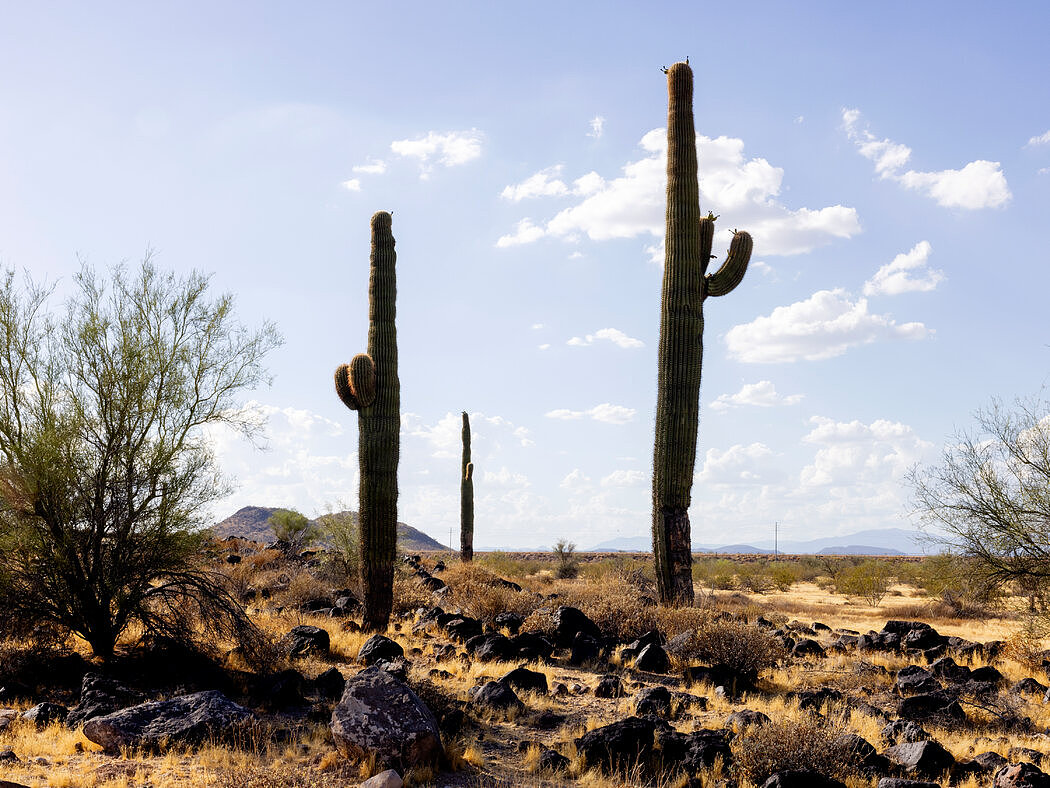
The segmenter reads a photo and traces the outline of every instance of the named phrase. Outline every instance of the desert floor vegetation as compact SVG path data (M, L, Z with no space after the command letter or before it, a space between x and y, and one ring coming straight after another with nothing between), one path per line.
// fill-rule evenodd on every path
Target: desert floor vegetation
M639 713L638 691L662 686L671 692L668 720L683 735L722 729L730 715L745 709L768 717L770 725L732 738L730 756L717 758L698 771L704 785L758 786L775 770L807 763L855 788L876 785L876 777L862 772L841 736L853 733L883 750L883 713L899 702L896 673L911 664L929 668L934 653L834 649L830 643L841 634L880 631L890 620L923 621L943 636L1005 643L997 657L974 649L956 660L968 669L994 664L1005 687L1030 677L1045 683L1043 644L1025 622L1026 600L1008 596L979 619L963 617L916 581L923 562L879 559L892 582L878 602L835 589L836 561L793 568L795 581L749 591L747 573L775 569L775 561L716 558L719 574L744 575L743 584L697 582L695 606L673 609L655 604L652 570L642 555L580 555L575 578L556 577L557 556L478 553L470 564L451 554L430 554L398 567L392 617L385 634L405 651L404 677L441 722L445 755L442 763L402 775L409 785L474 786L686 786L688 776L656 748L647 761L607 770L588 762L578 743L582 735ZM338 752L328 725L334 697L276 708L255 697L256 721L238 740L107 754L78 727L55 722L39 727L18 715L43 700L71 706L77 701L77 683L49 684L46 665L76 660L84 670L108 669L83 640L54 636L47 642L9 640L2 648L6 724L0 736L0 778L30 786L216 786L222 788L353 785L379 770L374 760L351 761ZM329 564L312 554L308 559L243 540L209 545L205 553L269 645L267 662L250 661L230 642L215 640L208 651L215 670L241 677L294 670L307 685L334 668L345 678L362 670L357 656L370 636L355 613L333 616L332 595L355 595L354 587L334 587ZM988 751L1016 761L1019 753L1046 753L1050 714L1040 695L1003 692L994 698L960 695L965 720L926 719L921 726L960 763ZM554 639L561 606L577 607L602 632L606 642L600 653L575 661L569 648L557 647L550 658L481 660L430 620L435 606L477 621L491 633L542 632ZM522 707L500 712L473 703L474 692L520 666L544 677L548 690L517 691ZM627 644L655 630L670 656L665 673L638 669ZM281 643L298 626L318 627L329 634L328 651L291 658ZM119 644L113 667L151 658L138 630L129 629ZM697 666L727 665L749 680L727 693L710 673L689 674ZM787 638L817 640L826 653L792 656ZM180 688L162 683L138 687L152 699L168 697ZM982 786L991 778L956 773L951 785ZM623 689L604 698L595 689L611 676ZM544 757L551 749L566 760L556 771Z

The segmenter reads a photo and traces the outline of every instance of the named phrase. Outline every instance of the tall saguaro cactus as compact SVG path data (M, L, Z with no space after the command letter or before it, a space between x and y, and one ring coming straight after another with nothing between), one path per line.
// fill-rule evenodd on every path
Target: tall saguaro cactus
M462 414L462 457L461 480L461 560L466 562L472 561L473 554L474 511L473 482L474 465L471 461L471 434L468 414L465 410Z
M369 292L369 325L367 354L357 354L349 364L340 364L335 373L335 391L347 407L359 413L359 506L361 569L364 592L364 628L381 632L387 628L392 606L393 567L396 555L399 442L400 426L400 387L397 369L397 347L395 321L396 282L394 241L391 214L377 211L371 219L371 244Z
M668 110L667 194L665 254L662 294L653 483L653 547L660 600L666 604L691 604L694 598L691 569L691 537L688 513L696 454L704 324L702 307L705 297L726 295L742 281L750 256L753 242L748 232L735 232L726 260L715 274L706 274L714 235L714 215L700 216L696 138L692 112L693 76L688 63L675 63L667 72L669 101Z

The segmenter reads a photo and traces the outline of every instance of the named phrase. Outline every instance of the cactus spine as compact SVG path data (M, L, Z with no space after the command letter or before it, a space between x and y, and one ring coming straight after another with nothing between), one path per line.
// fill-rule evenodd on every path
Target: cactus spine
M669 100L668 114L667 191L665 257L662 292L653 482L653 547L660 601L665 604L692 604L694 597L691 570L691 537L688 513L695 462L699 412L699 394L702 366L703 302L706 297L726 295L742 281L753 245L749 233L735 232L726 260L715 274L706 274L713 240L715 216L700 216L696 142L692 108L693 76L688 63L676 63L667 71Z
M349 364L340 365L335 374L336 392L347 407L359 413L359 508L361 569L364 594L364 628L380 632L387 628L392 606L393 567L396 555L399 442L400 424L400 386L398 377L395 317L396 286L394 241L391 214L377 211L371 219L371 244L369 294L369 326L367 354L357 354Z
M474 466L471 460L471 434L468 414L465 410L462 414L462 455L461 478L461 560L467 562L472 561L473 552L474 510L473 487L473 478Z

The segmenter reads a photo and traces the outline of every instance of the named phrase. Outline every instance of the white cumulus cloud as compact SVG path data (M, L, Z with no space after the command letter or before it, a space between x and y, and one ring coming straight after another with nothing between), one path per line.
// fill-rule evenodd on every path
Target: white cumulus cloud
M590 130L586 136L596 139L600 139L603 134L605 121L604 117L599 115L593 118L590 122Z
M842 205L791 209L779 200L784 172L762 158L746 158L743 140L723 136L716 138L700 136L697 141L700 176L701 207L724 216L720 242L727 243L733 226L749 230L764 254L785 255L804 253L835 238L848 238L861 231L856 210ZM572 194L582 199L548 219L541 233L532 233L521 243L537 240L545 235L570 240L583 235L594 241L643 236L662 239L664 233L666 169L666 130L656 128L643 136L639 144L645 155L624 165L620 176L607 179L593 172L574 180ZM500 238L496 246L512 245L505 239L521 237L521 233ZM655 247L647 248L654 258L662 257Z
M518 202L524 199L547 196L561 196L569 193L569 189L563 181L558 177L563 169L562 165L556 165L540 171L536 173L517 185L509 185L504 188L500 195L502 199Z
M621 348L627 349L644 347L644 343L640 340L633 338L616 328L605 328L597 330L594 334L588 334L583 337L574 336L567 341L566 345L582 347L592 345L599 340L607 340Z
M760 483L768 472L764 471L765 461L773 457L774 453L768 446L759 442L755 442L748 445L737 444L724 451L712 448L706 452L703 467L696 477L697 481L706 484L749 484Z
M579 411L567 409L556 409L544 414L549 418L564 420L576 420L588 418L601 422L620 425L630 422L636 414L636 409L608 403L602 403L590 409Z
M647 475L641 471L637 470L615 470L601 479L600 485L607 487L628 487L640 485L648 479Z
M1041 135L1031 137L1026 145L1030 146L1035 146L1039 145L1050 144L1050 129Z
M860 421L839 422L823 417L814 417L811 421L815 427L802 440L818 447L814 460L801 471L800 480L803 487L830 486L850 487L863 484L897 483L913 465L922 459L930 444L918 437L909 425L882 419L866 424Z
M806 300L774 309L770 315L757 318L750 323L735 326L726 333L726 340L730 355L739 361L750 363L774 363L825 359L841 355L851 347L866 344L885 338L924 339L932 333L923 323L913 322L899 325L889 316L868 313L868 301L863 298L853 302L844 290L821 290Z
M353 172L357 173L366 174L379 175L385 173L386 169L386 163L382 160L377 160L365 165L357 165L352 168Z
M930 243L924 240L919 242L908 252L899 254L889 263L881 267L872 278L865 283L863 291L865 296L886 295L895 295L908 292L921 292L932 291L946 277L942 271L928 268L927 262L932 250Z
M347 190L357 192L361 191L361 186L360 179L354 178L343 181L341 185Z
M519 222L514 233L502 236L498 240L496 246L502 248L530 243L542 237L545 233L543 228L534 224L527 216Z
M972 210L1001 207L1013 198L999 162L975 160L958 169L950 169L929 172L912 170L902 171L909 162L912 152L908 146L885 139L879 139L863 124L859 110L846 108L842 111L843 125L850 140L854 142L862 156L872 161L880 178L892 180L907 188L926 194L944 207Z
M782 405L793 405L799 403L805 395L799 394L784 396L778 393L773 383L767 380L763 380L757 383L744 384L739 392L732 394L722 394L709 406L715 410L724 410L734 407L746 406L771 407Z
M443 166L450 167L464 164L481 156L483 136L479 130L472 129L467 131L454 131L442 133L431 131L424 136L416 139L395 140L391 144L391 151L400 156L418 159L424 167L435 160Z

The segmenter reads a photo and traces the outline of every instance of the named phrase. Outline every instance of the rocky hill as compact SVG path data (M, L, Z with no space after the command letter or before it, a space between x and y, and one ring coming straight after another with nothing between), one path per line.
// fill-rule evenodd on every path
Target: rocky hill
M270 517L279 507L246 506L220 522L212 526L211 530L217 538L222 539L232 536L262 542L273 541L274 535L268 523ZM419 552L444 550L448 548L424 533L406 524L398 522L398 549L403 552ZM355 512L349 512L355 521L357 516Z

